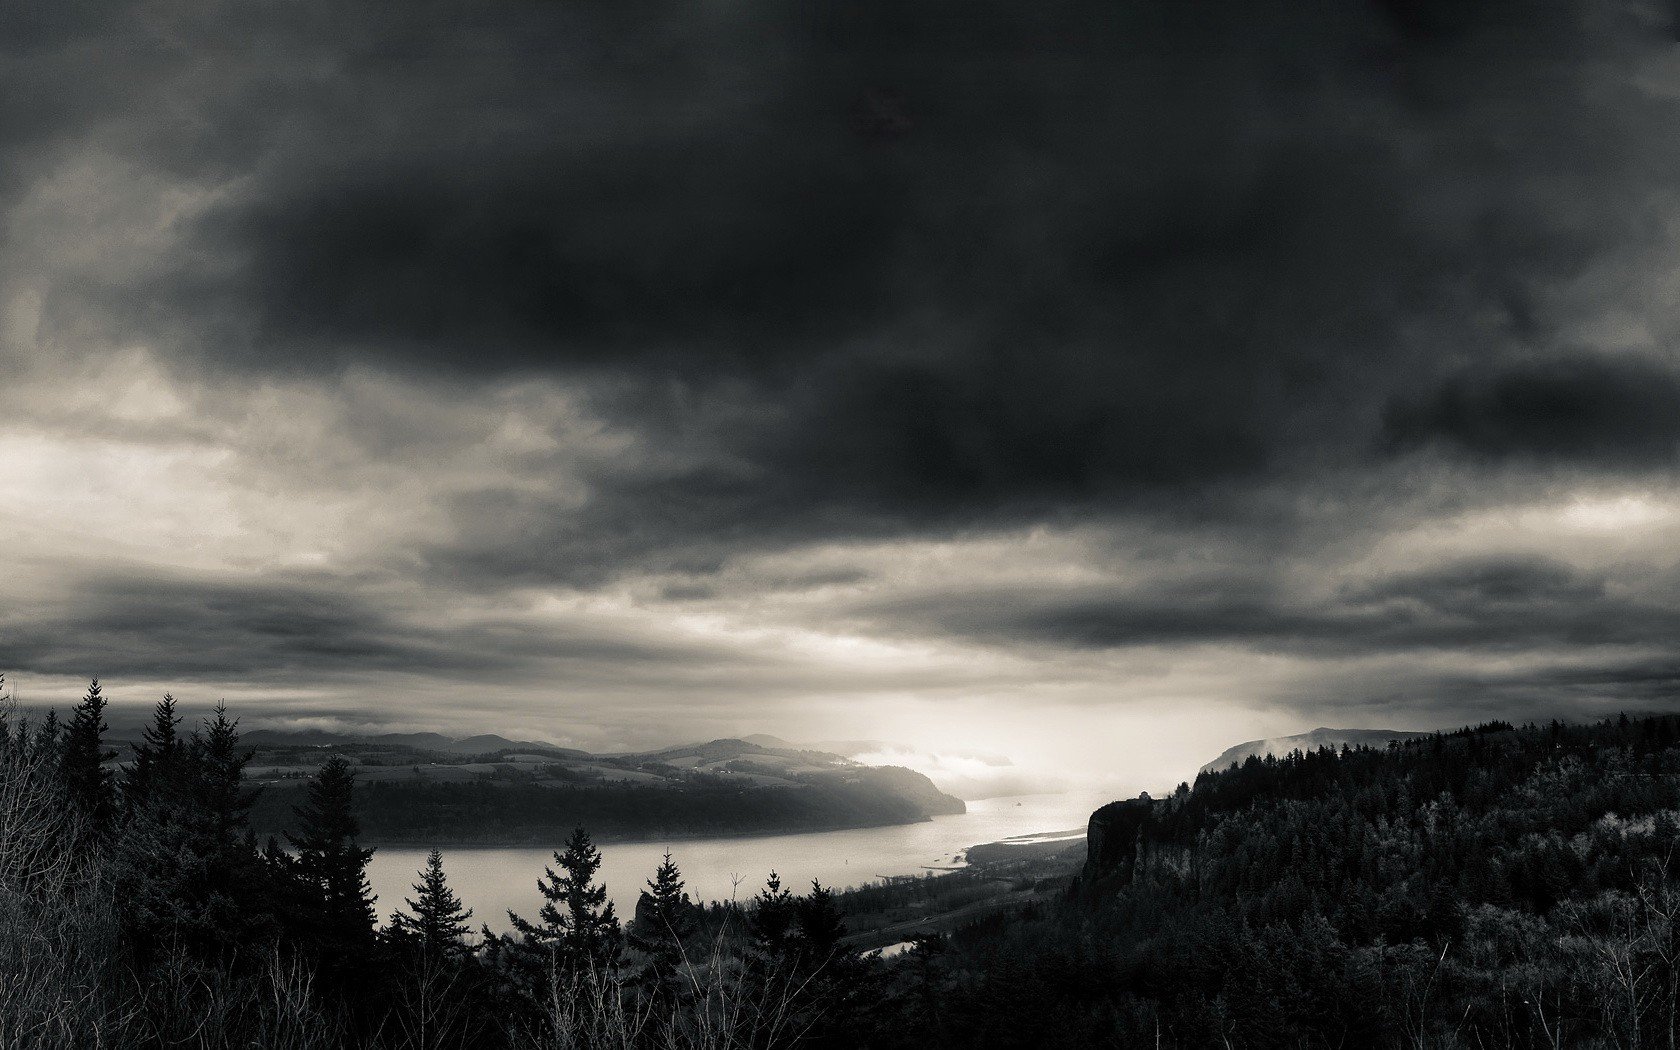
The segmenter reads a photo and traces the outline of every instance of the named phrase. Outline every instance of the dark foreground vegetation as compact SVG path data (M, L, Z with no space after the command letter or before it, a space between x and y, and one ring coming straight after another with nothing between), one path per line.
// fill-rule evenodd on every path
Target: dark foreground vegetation
M1680 1033L1680 875L1673 858L1680 808L1680 718L1619 719L1588 726L1485 726L1393 746L1250 760L1162 798L1117 802L1093 815L1084 870L1077 878L992 885L975 872L833 894L819 885L797 894L774 880L747 903L690 902L672 859L651 874L634 916L617 916L596 878L600 853L579 829L540 878L547 904L502 936L475 929L434 853L408 899L380 924L369 899L351 769L331 759L312 776L285 838L259 842L248 826L254 798L235 724L224 711L184 734L167 698L124 769L111 769L97 683L67 722L0 719L0 1047L883 1047L1672 1047ZM938 909L957 919L890 960L854 950L872 944L848 925L903 921Z

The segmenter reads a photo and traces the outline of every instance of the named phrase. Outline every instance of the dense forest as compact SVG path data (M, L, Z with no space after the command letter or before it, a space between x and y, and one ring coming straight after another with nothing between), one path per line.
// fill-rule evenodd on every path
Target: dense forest
M538 879L546 904L501 936L473 924L434 852L406 900L381 921L368 896L355 775L341 758L324 763L298 797L286 835L259 841L249 822L258 791L246 780L237 724L224 709L188 732L167 697L120 770L105 742L104 695L96 682L67 720L0 720L0 1047L1093 1047L1670 1047L1680 1035L1680 892L1673 855L1680 818L1680 718L1669 716L1522 727L1496 723L1390 746L1250 759L1171 793L1114 803L1093 814L1084 868L1076 879L1021 889L1020 902L887 958L849 949L848 925L863 915L972 899L978 890L961 875L843 893L770 883L741 905L690 901L675 857L651 872L634 916L617 916L597 878L600 850L577 828Z
M1085 870L1064 907L989 922L930 949L914 968L930 1009L902 1016L904 1044L1231 1047L1672 1047L1680 1035L1680 809L1680 718L1622 718L1589 725L1514 726L1495 723L1391 746L1256 758L1181 786L1169 799L1116 802L1092 815Z

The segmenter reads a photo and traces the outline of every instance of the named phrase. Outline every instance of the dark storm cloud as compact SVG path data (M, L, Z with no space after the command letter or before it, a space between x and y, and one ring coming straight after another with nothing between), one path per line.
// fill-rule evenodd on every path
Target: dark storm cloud
M1680 629L1680 606L1611 592L1605 579L1549 560L1498 557L1458 563L1347 584L1331 595L1313 597L1277 579L1220 573L1188 584L1150 586L1141 592L1054 593L1039 589L1011 592L984 590L891 603L861 609L864 619L911 624L938 622L957 634L994 640L1029 639L1074 648L1103 649L1195 643L1235 643L1262 650L1317 656L1363 655L1424 650L1524 650L1573 647L1665 645Z
M388 667L413 661L429 664L425 649L370 608L337 589L314 589L274 582L239 584L122 577L87 580L62 612L11 625L0 644L0 663L35 673L132 676L164 673L187 676L315 670L356 662Z
M1670 646L1680 619L1638 560L1592 568L1500 550L1497 539L1401 558L1383 573L1337 574L1363 543L1484 505L1553 504L1596 482L1646 482L1659 519L1680 433L1680 318L1669 308L1676 104L1669 10L1607 0L1156 0L737 2L206 4L142 1L0 12L0 285L0 353L56 361L61 392L86 393L99 351L139 349L159 366L107 407L30 423L64 464L89 461L75 439L157 452L195 426L230 456L150 465L166 482L322 500L320 515L198 493L229 539L190 555L158 542L157 564L328 565L333 574L82 575L77 539L44 538L35 577L75 577L65 599L0 634L0 661L39 673L281 677L414 671L510 677L690 666L724 684L765 634L829 631L1096 662L1135 647L1231 646L1325 663L1383 653L1574 653L1654 696L1669 665L1619 653ZM933 582L899 577L918 546L975 546L1040 530L1079 536L1064 549L948 565ZM683 645L642 621L558 630L520 602L538 591L577 612L594 600L683 620L708 644ZM1089 583L1212 551L1205 580ZM847 543L870 548L845 570L756 564ZM464 604L506 612L449 630L433 621ZM1492 691L1555 673L1532 662ZM415 499L413 521L372 503Z
M1438 389L1420 400L1398 403L1387 416L1386 435L1392 446L1406 448L1437 442L1471 455L1495 460L1513 458L1578 462L1610 468L1648 468L1680 464L1680 373L1671 363L1644 356L1578 355L1467 370L1447 378Z
M220 202L185 224L181 249L123 287L62 292L47 314L63 319L97 301L122 331L141 329L215 367L326 371L353 360L456 375L540 371L606 376L603 411L658 434L663 383L761 408L695 418L722 455L751 467L740 522L825 507L836 525L1092 499L1289 468L1303 452L1360 438L1386 377L1421 352L1396 341L1396 318L1430 312L1461 320L1556 264L1544 251L1506 274L1512 256L1567 233L1569 254L1593 253L1615 235L1508 212L1484 165L1523 163L1538 176L1587 177L1589 163L1553 149L1525 113L1503 162L1471 136L1426 168L1399 152L1451 90L1482 90L1495 102L1528 88L1525 62L1555 59L1557 17L1520 23L1414 5L1220 3L1192 12L1176 4L892 5L883 1L794 10L775 4L503 5L488 9L343 7L329 17L287 4L239 13L259 51L236 62L228 26L164 8L153 35L182 59L209 41L189 74L141 73L137 99L167 115L154 140L131 144L169 170L230 183ZM1503 61L1475 84L1453 80L1497 35ZM1573 99L1549 99L1546 130L1576 127ZM1464 293L1465 274L1501 271L1505 286ZM712 462L690 479L696 488L715 483Z
M1668 711L1680 696L1680 664L1668 653L1631 658L1601 655L1590 666L1530 664L1513 668L1487 668L1469 672L1409 674L1392 672L1365 687L1363 699L1367 704L1390 704L1402 711L1426 710L1443 725L1500 718L1520 721L1598 717L1617 712Z
M291 680L302 683L341 676L389 672L428 674L471 672L517 675L540 665L692 664L719 658L717 653L635 639L573 624L544 626L516 621L471 622L458 627L420 626L401 614L397 603L355 593L366 581L325 580L240 582L116 574L86 579L55 608L6 624L0 635L0 666L37 674L134 678Z

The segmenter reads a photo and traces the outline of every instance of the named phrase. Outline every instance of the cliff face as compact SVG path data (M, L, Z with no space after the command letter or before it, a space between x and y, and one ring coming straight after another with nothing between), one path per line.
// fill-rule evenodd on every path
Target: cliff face
M1146 797L1113 802L1096 810L1089 820L1087 834L1087 856L1079 881L1081 895L1098 893L1101 888L1128 885L1136 876L1147 852L1145 833L1153 820L1156 803Z
M1078 897L1089 900L1110 894L1134 883L1157 877L1184 877L1194 874L1193 850L1183 844L1167 841L1160 822L1169 804L1168 800L1153 800L1146 796L1110 803L1094 812L1088 823L1086 860L1074 890Z

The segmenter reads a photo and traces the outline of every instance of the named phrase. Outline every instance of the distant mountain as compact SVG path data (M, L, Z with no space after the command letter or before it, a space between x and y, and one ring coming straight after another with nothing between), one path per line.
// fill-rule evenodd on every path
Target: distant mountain
M1391 741L1412 739L1429 734L1422 732L1385 729L1339 729L1320 727L1306 733L1289 736L1248 741L1229 748L1214 760L1201 768L1200 773L1220 772L1252 756L1285 755L1295 750L1314 751L1321 747L1330 747L1338 750L1343 746L1384 747Z
M419 748L447 748L455 744L452 739L441 734L432 732L419 732L415 733L400 733L382 734L369 738L371 743Z
M453 749L473 753L484 753L503 750L536 750L583 755L588 753L577 749L561 748L546 741L514 740L495 734L482 734L453 741Z
M901 744L877 740L835 740L815 742L804 746L810 748L851 757L863 754L896 753L914 753L915 749Z
M400 733L348 733L320 730L256 729L241 734L242 742L252 746L275 747L316 747L366 744L474 754L508 750L535 750L574 754L585 754L574 749L561 748L544 741L513 740L496 734L484 734L463 738L453 738L434 732Z
M621 759L645 762L662 762L669 763L687 760L700 767L713 763L757 755L772 755L781 753L796 754L800 753L793 745L767 746L737 738L720 738L708 742L689 744L647 752L640 752L612 756Z
M902 745L876 740L839 740L796 743L768 734L754 734L740 738L745 742L769 748L824 752L846 757L867 753L888 752L909 752L913 749Z
M744 742L770 748L796 748L797 745L778 737L768 734L753 734L739 738Z
M288 733L269 730L248 735L256 753L248 772L265 789L252 813L253 825L264 834L287 830L309 777L328 754L344 754L356 768L358 817L369 842L472 842L484 844L551 843L579 825L604 840L827 830L908 823L966 811L962 800L944 793L922 773L894 765L868 766L831 753L791 747L768 747L732 737L642 753L598 755L487 734L437 745L431 736L420 735L421 747L315 732Z
M240 743L250 746L328 746L370 742L372 738L321 730L290 730L257 729L240 732Z

